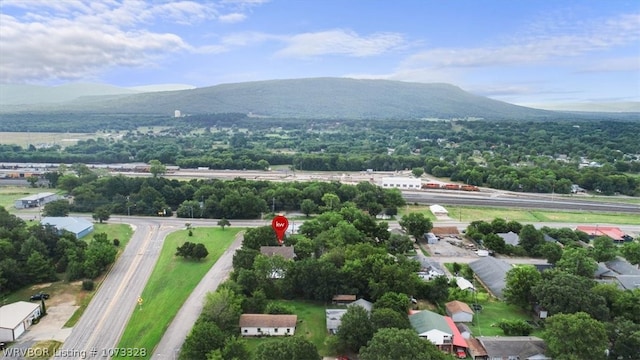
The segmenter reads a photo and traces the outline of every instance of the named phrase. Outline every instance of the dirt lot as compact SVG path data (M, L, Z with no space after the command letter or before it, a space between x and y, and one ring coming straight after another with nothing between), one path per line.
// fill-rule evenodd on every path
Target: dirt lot
M434 256L453 257L473 257L478 256L473 252L474 248L470 248L466 245L471 245L472 243L467 240L463 240L462 237L443 237L435 244L426 244L426 242L422 244L425 248L429 250L430 254Z

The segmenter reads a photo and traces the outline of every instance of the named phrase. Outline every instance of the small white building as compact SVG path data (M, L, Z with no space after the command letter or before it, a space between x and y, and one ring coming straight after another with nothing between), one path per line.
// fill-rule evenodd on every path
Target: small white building
M283 315L261 314L242 314L239 321L239 325L242 336L285 336L294 335L297 321L297 315Z
M421 180L417 178L403 177L384 177L382 180L382 188L388 188L411 189L416 190L421 189L422 184Z
M181 111L179 110L175 110L174 113L174 117L176 118L180 118L181 116Z
M0 342L12 342L19 338L31 325L35 319L39 318L41 314L41 310L40 303L33 303L22 301L16 302L0 307Z
M448 216L448 212L443 206L436 204L430 206L430 210L434 216Z

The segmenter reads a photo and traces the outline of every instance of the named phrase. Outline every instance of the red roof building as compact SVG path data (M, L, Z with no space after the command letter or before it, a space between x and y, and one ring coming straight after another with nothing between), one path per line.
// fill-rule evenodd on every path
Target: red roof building
M591 237L605 236L610 238L614 241L619 242L624 242L624 237L625 233L617 227L604 226L600 226L596 225L594 226L577 226L576 231L581 231L587 234Z

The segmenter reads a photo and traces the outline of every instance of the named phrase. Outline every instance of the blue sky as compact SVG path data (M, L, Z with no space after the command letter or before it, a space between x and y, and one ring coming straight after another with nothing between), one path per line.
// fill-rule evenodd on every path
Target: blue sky
M125 87L159 84L186 84L198 87L258 80L316 77L344 77L424 82L447 82L474 93L513 103L526 105L537 104L640 101L640 0L608 0L591 1L535 0L312 0L123 1L117 0L0 0L0 83L23 83L53 85L81 82L104 83Z

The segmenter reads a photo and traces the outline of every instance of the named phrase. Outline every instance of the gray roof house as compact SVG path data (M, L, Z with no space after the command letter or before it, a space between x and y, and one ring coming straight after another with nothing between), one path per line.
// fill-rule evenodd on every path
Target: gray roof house
M89 221L82 218L74 217L46 217L41 220L41 225L49 225L54 227L60 232L64 231L68 231L74 234L77 238L81 238L87 235L93 231L93 223Z
M627 260L619 256L618 255L615 259L608 261L604 263L607 268L621 275L640 275L640 269L627 261Z
M343 315L347 312L347 309L341 308L336 308L332 309L325 309L326 325L327 331L332 334L335 334L341 324L341 319ZM360 306L366 310L367 312L371 313L374 304L364 299L359 299L354 301L347 304L347 308L353 306Z
M296 257L293 246L260 246L260 253L264 255L269 257L278 255L282 256L285 260L292 260Z
M500 236L504 241L505 243L513 246L517 246L519 243L519 235L511 231L507 233L497 233L496 235Z
M513 267L507 263L492 256L488 256L469 263L470 268L474 271L475 275L485 288L495 297L501 300L503 299L503 291L506 285L506 273Z
M476 337L482 345L486 352L488 359L508 359L531 360L551 360L550 357L545 356L546 349L546 345L542 339L533 336L485 337Z

